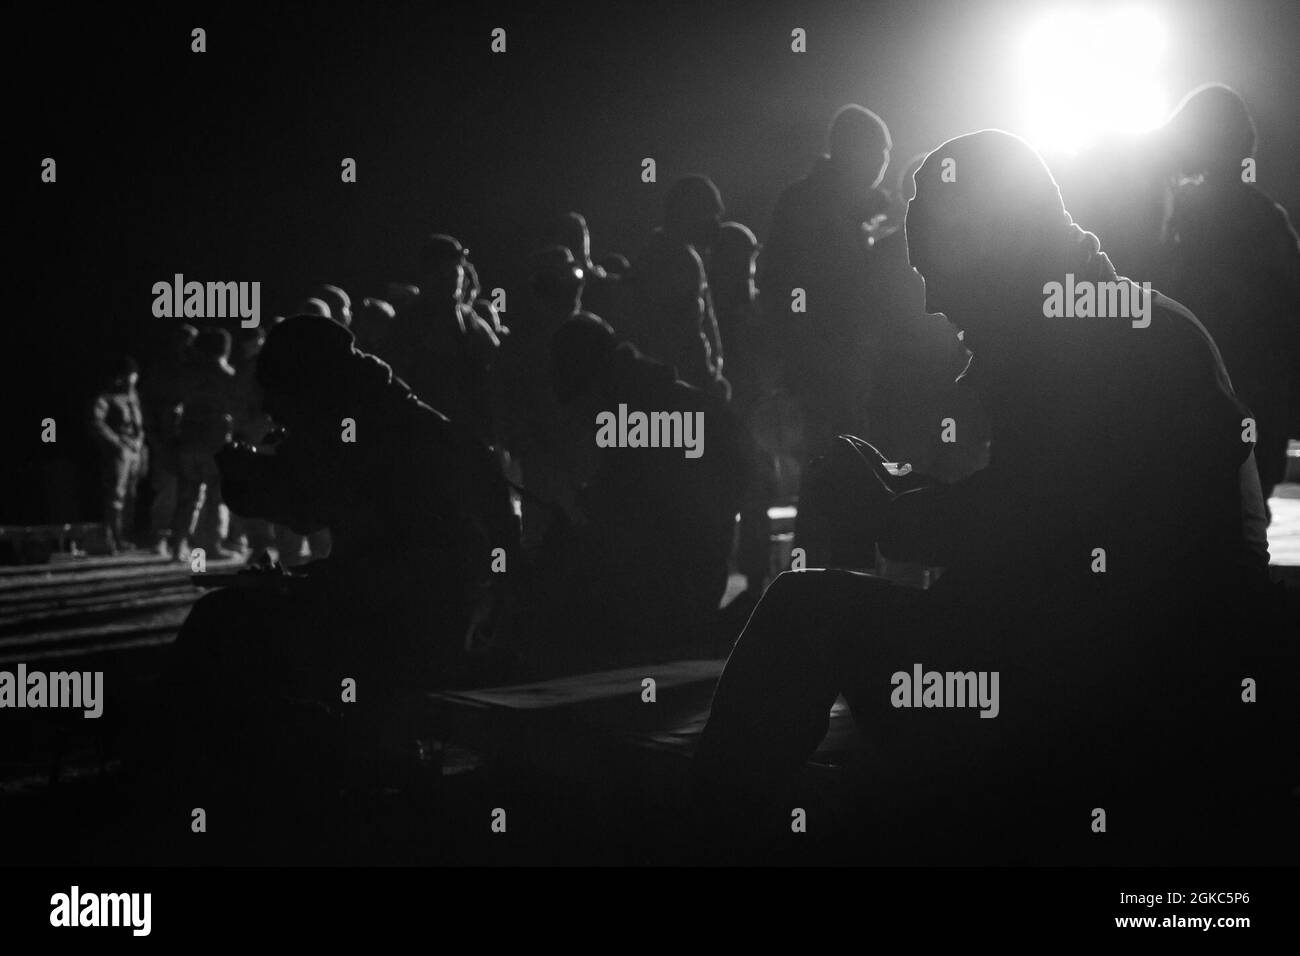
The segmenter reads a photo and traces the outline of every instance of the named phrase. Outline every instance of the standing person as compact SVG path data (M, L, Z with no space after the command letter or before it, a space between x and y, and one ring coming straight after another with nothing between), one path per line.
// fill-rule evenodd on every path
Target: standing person
M728 377L732 387L731 410L753 442L753 418L758 403L774 384L768 344L756 306L755 263L760 247L752 231L740 223L726 222L721 227L711 260L711 284L721 340L727 356ZM776 497L776 462L771 454L761 450L754 441L751 460L753 467L741 507L736 561L738 570L747 579L747 598L742 600L735 613L756 601L766 583L769 571L771 522L767 510Z
M826 151L808 176L788 187L776 203L771 228L758 264L758 288L784 363L784 384L804 405L810 457L823 453L830 438L839 433L861 434L868 424L866 412L875 369L880 317L869 286L868 263L873 228L889 213L890 201L880 185L889 162L892 141L887 126L877 114L859 105L846 105L836 113L829 128Z
M504 342L494 381L498 434L519 469L519 479L529 494L521 502L524 545L531 549L541 541L559 512L571 512L577 484L571 442L552 386L550 354L551 340L556 331L581 308L585 275L569 250L562 246L550 246L530 256L530 305L512 324L511 333Z
M467 304L469 253L457 239L445 234L434 234L424 244L420 253L420 297L410 306L399 311L386 355L397 373L425 403L471 429L483 442L492 442L490 373L500 341L491 326Z
M1174 194L1173 206L1166 229L1171 271L1168 292L1198 315L1219 346L1234 386L1257 423L1256 454L1265 501L1285 474L1288 438L1299 433L1290 413L1300 402L1300 242L1285 210L1266 195L1244 171L1253 164L1256 148L1255 124L1245 103L1236 92L1220 84L1208 84L1188 94L1163 131L1177 171L1187 178Z
M236 371L230 364L231 336L227 330L209 327L200 332L193 347L193 363L189 369L178 442L179 456L179 489L177 511L172 530L171 551L179 561L188 561L192 546L202 547L208 558L228 558L236 556L223 547L229 524L229 512L222 500L220 475L214 456L231 438L236 400Z
M92 436L100 450L103 515L109 552L114 554L135 548L129 537L134 529L136 494L145 463L143 416L136 388L139 377L138 365L132 357L115 354L107 363L104 387L94 399L91 416Z
M663 225L656 229L649 244L638 256L627 276L627 313L618 331L648 357L675 368L680 379L727 400L731 392L723 373L723 352L703 261L717 237L724 208L718 188L706 176L694 175L677 180L665 196Z
M168 545L176 515L179 489L179 461L178 444L187 376L193 364L191 349L199 331L194 326L185 323L169 331L165 348L149 365L141 384L142 403L149 456L149 473L153 494L150 517L153 549L161 556L169 556Z
M584 309L614 324L621 309L619 276L611 273L592 260L591 237L586 218L580 212L570 211L557 218L551 225L545 240L549 244L563 246L569 250L577 265L583 271L585 280L584 297Z
M232 421L232 436L234 440L256 445L264 440L273 426L261 406L261 392L255 381L257 359L268 335L262 327L252 329L238 329L234 337L235 344L232 365L236 371L233 382ZM267 522L254 518L244 518L232 513L229 518L228 545L235 550L242 552L252 551L255 556L266 550L273 543L273 530Z

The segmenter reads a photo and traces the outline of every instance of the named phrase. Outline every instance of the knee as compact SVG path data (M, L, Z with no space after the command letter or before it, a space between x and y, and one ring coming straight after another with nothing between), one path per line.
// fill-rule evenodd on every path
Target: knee
M836 595L868 576L835 569L805 569L794 571L788 570L781 573L772 581L763 596L764 601L771 600L786 604L800 604L830 600Z

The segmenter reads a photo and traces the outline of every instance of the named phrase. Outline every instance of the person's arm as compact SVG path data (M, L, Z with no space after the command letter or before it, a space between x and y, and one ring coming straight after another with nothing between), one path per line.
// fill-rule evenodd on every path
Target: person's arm
M225 502L238 515L265 519L276 524L285 525L300 534L310 534L326 526L325 522L314 515L309 490L313 481L322 480L304 475L291 454L262 455L257 453L246 443L235 443L224 446L215 458L222 475L222 492Z
M123 439L106 423L110 407L110 403L105 395L101 395L96 398L92 408L91 425L93 435L99 440L120 452L127 450L127 446Z
M955 484L923 487L900 494L885 506L882 526L877 542L881 554L890 559L944 566L951 564L963 547L968 546L972 531L979 519L981 502L987 499L985 490L989 480L987 471L981 471Z
M710 349L710 365L716 379L723 375L724 355L720 332L710 290L706 287L703 294L703 330Z

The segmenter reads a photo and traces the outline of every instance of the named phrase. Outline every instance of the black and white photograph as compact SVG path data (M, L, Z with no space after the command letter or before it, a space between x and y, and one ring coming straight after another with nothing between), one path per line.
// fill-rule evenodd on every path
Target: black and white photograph
M1224 949L1294 938L1300 819L1300 5L1293 0L897 0L754 2L179 3L165 5L37 3L10 10L7 181L13 191L0 498L0 923L7 941L270 940L311 945L523 931L539 919L598 945L715 913L764 942L769 918L806 925L850 905L859 929L1006 942L1135 939L1140 947L1210 938ZM846 870L839 892L803 870Z

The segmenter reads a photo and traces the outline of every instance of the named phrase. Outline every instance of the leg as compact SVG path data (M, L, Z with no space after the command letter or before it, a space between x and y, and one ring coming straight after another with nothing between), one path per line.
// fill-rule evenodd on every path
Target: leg
M155 543L166 541L172 532L178 501L178 477L174 468L160 461L156 453L154 459L152 481L154 489L154 498L151 510L151 523Z
M197 455L190 452L182 452L179 457L178 470L178 489L175 514L171 523L172 545L177 559L188 560L190 541L194 534L204 505L206 490L200 465L196 460Z
M122 521L123 532L128 546L135 540L136 522L136 509L138 488L141 478L144 461L142 452L136 452L128 454L127 471L125 493L123 498Z
M107 529L110 553L116 553L121 548L125 532L123 518L132 472L132 456L129 452L118 451L104 455L103 519Z
M768 589L738 641L716 689L711 713L694 762L697 791L706 807L715 805L733 819L761 817L773 801L779 800L827 732L830 710L839 692L859 685L871 670L871 661L886 661L889 646L907 638L927 596L922 592L900 588L863 573L832 571L784 572ZM888 674L880 697L887 707Z

